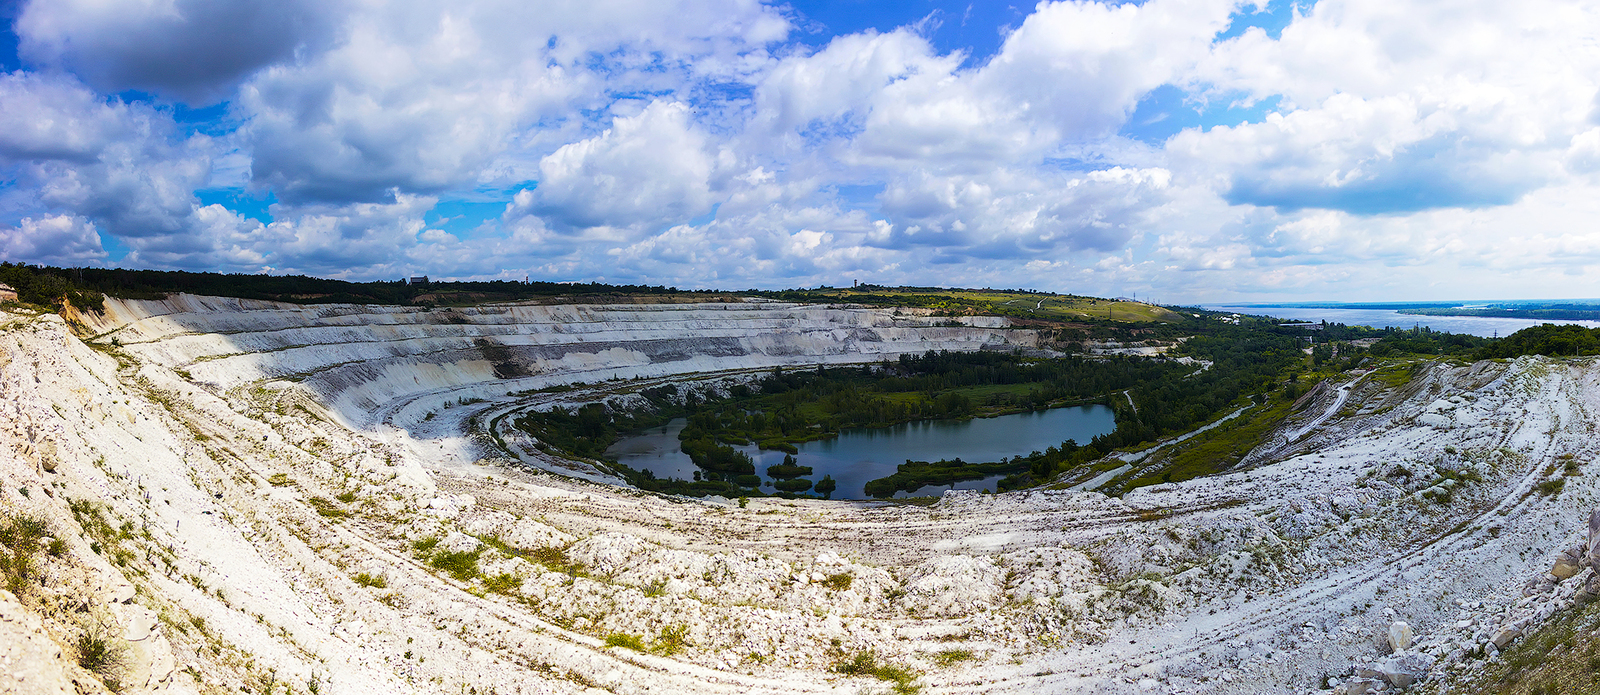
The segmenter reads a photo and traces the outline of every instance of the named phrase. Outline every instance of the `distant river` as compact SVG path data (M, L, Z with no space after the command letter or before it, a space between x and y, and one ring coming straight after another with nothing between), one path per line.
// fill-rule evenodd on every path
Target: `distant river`
M864 486L867 481L893 474L907 459L922 461L959 458L970 463L992 462L1057 446L1069 438L1086 445L1094 436L1111 432L1115 427L1113 411L1105 406L1093 405L984 418L916 422L886 428L845 430L833 439L813 441L798 445L797 464L813 468L812 482L830 474L838 484L833 499L865 499ZM681 418L622 439L606 451L631 468L652 471L657 477L691 480L697 468L681 450L677 436L687 422ZM949 486L925 486L911 496L941 495L945 489L994 489L1000 474L980 480L965 481ZM737 447L751 456L765 484L767 467L783 462L783 451L760 451L755 445ZM774 490L764 484L762 490Z
M1425 326L1437 331L1488 337L1497 335L1502 337L1528 327L1545 323L1578 324L1590 327L1600 326L1600 322L1592 321L1520 319L1514 318L1450 316L1434 316L1402 314L1395 310L1336 308L1314 308L1270 306L1202 305L1210 310L1270 316L1287 319L1369 326L1376 328L1393 327L1407 329L1417 326Z

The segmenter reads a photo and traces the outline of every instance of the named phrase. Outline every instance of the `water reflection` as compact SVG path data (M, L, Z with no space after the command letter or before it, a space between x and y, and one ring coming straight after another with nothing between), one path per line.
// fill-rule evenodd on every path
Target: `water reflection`
M1115 428L1113 412L1105 406L1095 405L967 420L922 421L885 428L845 430L833 439L801 443L796 463L814 469L808 479L815 481L829 474L839 483L834 499L863 499L865 482L890 475L907 459L925 461L960 458L971 463L990 462L1045 449L1071 438L1082 444ZM681 418L624 438L606 451L631 468L651 471L656 477L691 480L698 469L680 449L677 436L687 422ZM765 468L783 462L783 451L760 451L755 445L737 447L751 456L764 483L762 490L772 491ZM999 474L982 480L964 481L951 486L928 486L916 491L915 496L936 495L947 489L994 489Z

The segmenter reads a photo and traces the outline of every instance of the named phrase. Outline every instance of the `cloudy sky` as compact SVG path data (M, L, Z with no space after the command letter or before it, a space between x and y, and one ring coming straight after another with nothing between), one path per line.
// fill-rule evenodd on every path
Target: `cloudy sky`
M754 0L27 0L0 4L7 30L0 38L0 260L387 279L419 272L436 277L580 280L733 288L850 283L1019 287L1172 301L1600 297L1600 6L1588 1L1170 0L1020 4L958 0L759 2Z

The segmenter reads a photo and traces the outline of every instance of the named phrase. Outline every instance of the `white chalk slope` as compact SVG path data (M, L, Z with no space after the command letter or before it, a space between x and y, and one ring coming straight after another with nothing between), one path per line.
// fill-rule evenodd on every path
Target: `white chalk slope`
M43 583L18 598L44 625L16 649L68 644L90 615L115 626L133 647L124 690L199 692L212 685L261 690L267 681L316 692L846 692L890 688L891 680L837 673L836 665L868 653L926 692L1304 692L1381 655L1390 624L1403 619L1417 633L1416 668L1444 681L1504 624L1530 628L1588 574L1526 601L1521 588L1580 538L1596 493L1592 426L1600 369L1589 360L1438 365L1398 390L1368 380L1305 407L1284 433L1333 413L1262 466L1247 471L1139 490L1120 500L1091 492L951 493L934 507L753 499L746 509L730 502L664 499L485 460L486 441L462 429L546 386L586 382L563 399L614 397L625 386L787 365L858 361L932 349L1035 346L1033 332L890 311L774 304L499 307L465 310L293 306L181 296L165 302L117 302L78 339L57 316L0 316L0 506L45 518L69 552L43 561ZM447 551L477 553L476 574L454 575L425 561ZM63 647L58 671L86 678ZM1554 495L1534 490L1550 478L1566 481Z

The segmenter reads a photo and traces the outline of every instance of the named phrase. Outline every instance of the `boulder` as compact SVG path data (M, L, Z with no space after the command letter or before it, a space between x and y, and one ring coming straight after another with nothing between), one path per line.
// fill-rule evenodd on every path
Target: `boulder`
M1528 597L1548 593L1554 589L1558 581L1553 575L1546 574L1527 581L1522 590L1523 597Z
M1600 509L1596 509L1591 513L1588 526L1588 537L1586 558L1591 567L1595 568L1600 573Z
M1333 695L1366 695L1383 690L1384 686L1383 682L1374 678L1358 677L1340 684L1333 689Z
M1586 549L1580 546L1563 552L1555 561L1549 573L1559 581L1563 581L1581 572L1587 565L1585 558Z
M1388 629L1388 642L1393 652L1403 652L1411 646L1413 639L1413 630L1405 621L1395 621Z
M1414 651L1395 655L1378 663L1374 668L1378 673L1378 678L1396 687L1405 688L1413 684L1432 667L1434 660L1430 656Z
M1499 629L1490 637L1490 641L1498 650L1503 651L1510 643L1523 634L1521 630L1512 626L1506 626Z

